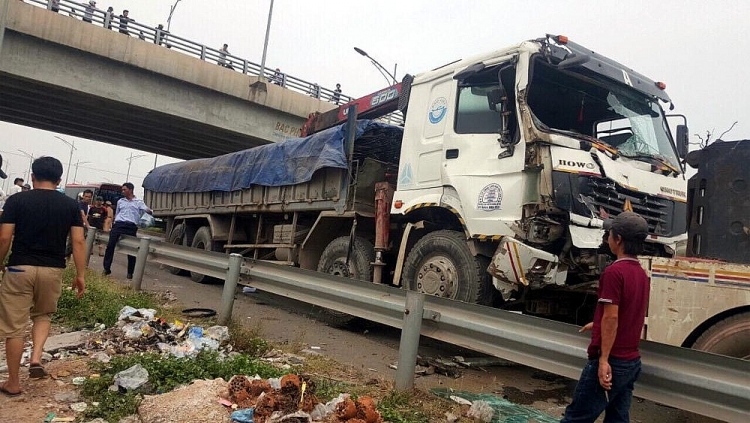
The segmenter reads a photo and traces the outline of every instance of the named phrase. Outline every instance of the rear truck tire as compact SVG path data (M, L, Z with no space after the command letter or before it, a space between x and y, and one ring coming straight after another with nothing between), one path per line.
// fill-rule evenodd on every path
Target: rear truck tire
M325 248L319 260L317 272L366 281L372 281L373 265L375 255L373 243L359 237L354 238L348 265L346 261L350 240L350 236L344 236L335 239ZM329 324L335 326L343 326L355 319L355 316L330 309L322 309L321 317Z
M191 247L206 251L212 251L213 243L209 226L203 226L198 229L195 234L192 241ZM208 284L214 282L216 279L196 272L190 271L190 278L195 282L203 284Z
M169 236L168 243L178 245L183 245L184 241L185 233L185 224L183 223L175 226ZM165 266L168 272L174 275L186 275L189 273L182 269L170 266Z
M452 299L470 303L485 305L492 305L496 296L492 292L491 276L486 272L489 262L487 258L480 256L473 256L467 244L464 234L456 231L448 230L439 230L427 234L419 240L408 254L404 264L403 277L403 286L407 289L430 295Z
M695 342L692 346L693 349L714 353L747 360L750 360L750 312L744 312L726 318L716 323L703 333Z

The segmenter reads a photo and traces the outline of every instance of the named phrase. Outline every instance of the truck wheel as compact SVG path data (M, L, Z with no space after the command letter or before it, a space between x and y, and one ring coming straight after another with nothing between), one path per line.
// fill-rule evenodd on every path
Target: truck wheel
M715 324L702 334L695 342L692 347L694 349L743 359L750 360L750 312L744 312L724 319Z
M368 281L372 281L372 262L374 262L375 254L373 245L368 241L359 237L355 237L351 250L350 259L347 266L346 259L349 248L350 236L344 236L335 239L327 246L323 252L319 261L317 270L320 272L355 279ZM322 318L328 323L335 326L343 326L351 321L356 317L344 313L329 309L323 309Z
M439 230L426 235L417 242L408 254L404 265L403 276L403 286L408 289L431 295L472 303L487 305L491 305L494 298L491 294L491 279L487 271L487 258L473 256L467 244L463 233L449 230Z
M212 251L213 243L211 236L210 227L204 226L199 228L196 232L192 242L191 247L206 251ZM195 282L203 284L207 284L213 282L215 279L205 275L191 271L190 274L190 278Z
M179 245L183 245L184 241L185 231L185 224L183 223L175 226L170 234L168 242L171 244ZM188 272L182 269L170 266L165 266L168 272L174 275L187 275Z

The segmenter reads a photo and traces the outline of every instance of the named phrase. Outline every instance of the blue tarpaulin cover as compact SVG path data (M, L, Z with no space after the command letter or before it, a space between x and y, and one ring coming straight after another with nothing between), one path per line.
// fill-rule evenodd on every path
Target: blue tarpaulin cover
M309 181L316 170L326 167L335 168L347 168L347 160L344 148L345 134L344 125L340 125L303 138L294 138L212 158L198 159L160 166L152 170L144 179L143 186L146 190L157 192L187 192L232 191L246 189L253 185L273 186L292 185ZM360 137L364 132L381 128L391 128L391 126L370 120L361 120L357 122L356 137Z

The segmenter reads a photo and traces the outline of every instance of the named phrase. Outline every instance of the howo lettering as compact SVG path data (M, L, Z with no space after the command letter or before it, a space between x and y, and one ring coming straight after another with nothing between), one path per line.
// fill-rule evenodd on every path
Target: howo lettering
M168 219L169 242L215 251L240 253L249 257L377 283L389 284L461 301L502 307L579 323L588 320L596 299L590 295L609 256L600 251L603 220L629 208L646 218L650 230L647 255L669 258L686 238L686 181L680 159L687 151L687 127L678 125L676 138L670 131L662 105L672 105L663 85L560 36L546 36L491 53L457 61L413 77L408 75L400 83L309 119L300 138L217 157L161 166L152 171L144 182L146 200L156 216ZM403 128L371 121L399 108L406 118ZM355 103L359 121L347 120L347 110ZM200 283L207 278L194 272L192 278Z

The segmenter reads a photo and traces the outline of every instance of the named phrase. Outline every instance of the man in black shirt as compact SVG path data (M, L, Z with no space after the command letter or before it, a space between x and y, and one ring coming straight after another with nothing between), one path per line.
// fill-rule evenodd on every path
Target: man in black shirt
M87 219L90 227L95 227L98 233L103 230L105 220L108 216L107 215L107 210L103 203L103 197L97 195L94 205L89 207ZM100 242L98 245L99 256L103 256L103 246Z
M65 244L69 232L72 238L76 275L72 285L79 297L83 295L85 288L85 244L81 214L77 203L56 190L63 171L60 161L51 157L40 157L32 163L32 181L35 189L13 195L5 204L3 214L0 218L0 257L4 259L12 243L12 251L0 285L0 337L5 338L8 380L0 386L0 391L8 396L20 395L21 391L19 372L24 346L25 329L29 318L33 321L32 332L33 347L30 363L29 376L34 379L48 376L41 364L41 357L50 327L50 317L57 309L57 302L61 293L62 272L65 267Z

